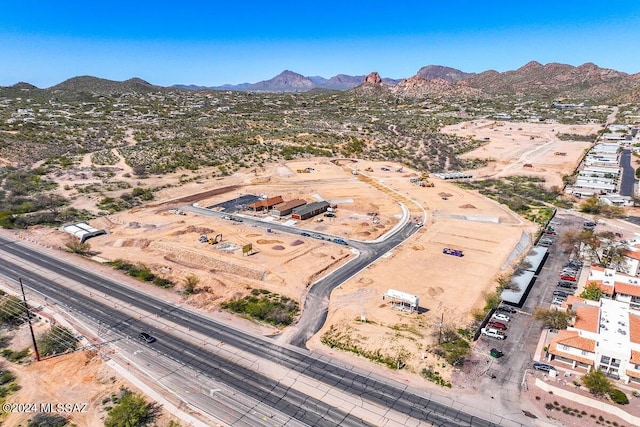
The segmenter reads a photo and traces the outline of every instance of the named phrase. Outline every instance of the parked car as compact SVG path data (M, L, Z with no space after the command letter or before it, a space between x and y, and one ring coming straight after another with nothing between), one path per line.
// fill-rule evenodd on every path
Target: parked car
M575 290L576 288L577 290L577 284L574 282L566 281L562 280L564 281L560 281L557 283L557 287Z
M551 246L554 242L552 239L546 238L541 238L538 243L539 246Z
M597 225L596 222L588 221L587 221L582 225L586 228L592 228L596 226Z
M302 232L301 235L301 236L306 237L311 237L311 235L310 234L306 232Z
M442 252L444 253L442 254L447 254L459 257L464 257L463 252L464 251L455 249L447 248L443 248Z
M551 365L547 364L538 362L534 362L536 363L533 363L533 368L537 370L548 372L549 372L556 369Z
M334 240L333 238L333 242L339 244L344 245L348 245L348 243L344 240L339 238L335 238Z
M502 340L506 339L506 335L501 331L495 329L489 328L482 328L481 331L482 334L489 337L498 339Z
M156 338L145 332L141 332L139 335L139 338L143 340L147 343L152 343L156 341Z
M571 275L566 274L562 274L560 277L561 280L569 281L571 282L575 282L577 281L576 277L575 277Z
M553 292L553 296L568 297L569 295L573 295L573 292L557 290Z
M495 329L504 330L508 329L507 328L507 327L504 323L491 321L487 323L487 327Z
M562 303L566 301L566 298L556 297L554 297L551 303L551 304L556 305L562 305Z
M566 268L564 269L563 269L561 274L568 275L574 277L575 277L578 275L578 271L574 269Z
M490 356L496 358L496 359L501 357L505 354L503 352L495 348L492 348L490 351Z
M510 313L514 314L518 311L514 308L509 306L503 305L496 307L496 311L501 312Z
M333 213L328 212L330 213L325 213L324 215L325 217L329 217L333 218L337 216Z
M544 234L549 235L557 235L558 233L554 230L546 230L545 229Z
M492 316L493 319L504 322L508 322L510 321L510 317L504 314L500 313L494 313Z

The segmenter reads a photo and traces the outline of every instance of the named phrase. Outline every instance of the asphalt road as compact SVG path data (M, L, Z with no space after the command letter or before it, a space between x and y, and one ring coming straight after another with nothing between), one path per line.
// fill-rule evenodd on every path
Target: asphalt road
M622 168L622 175L620 183L620 194L624 196L634 196L634 187L636 179L635 176L635 171L631 164L631 150L626 149L622 151L620 158L620 164Z
M312 284L305 298L304 305L300 319L288 334L284 335L279 341L283 343L287 343L306 349L306 342L321 329L325 322L328 312L330 293L337 287L395 247L407 239L419 229L413 224L407 223L382 242L364 242L345 239L349 246L355 249L359 252L358 256L345 265ZM338 236L315 232L283 225L275 222L266 222L249 217L243 216L243 222L253 226L268 228L284 233L301 235L307 233L320 237L326 241L330 241ZM207 209L185 205L184 209L202 215L222 218L225 214Z
M156 331L154 322L123 312L117 304L103 302L105 297L142 312L151 313L164 321L189 329L260 358L276 363L283 368L305 375L317 382L352 396L359 401L390 409L414 419L436 425L469 426L519 425L508 419L503 419L500 414L492 414L497 420L492 423L469 413L469 409L441 403L412 392L404 385L334 364L303 350L281 346L271 340L252 335L143 293L70 264L65 263L12 241L0 237L0 274L13 279L21 277L26 286L60 302L70 311L91 319L122 337L136 336L142 330L152 331L160 339L150 348L202 373L243 395L270 405L282 413L307 425L368 425L362 419L327 403L286 386L271 378L243 365L239 360L223 357L211 350L197 346L169 330L165 332ZM70 281L78 282L95 292L93 299L68 287ZM26 267L8 258L10 254L38 267ZM216 408L208 408L215 415Z

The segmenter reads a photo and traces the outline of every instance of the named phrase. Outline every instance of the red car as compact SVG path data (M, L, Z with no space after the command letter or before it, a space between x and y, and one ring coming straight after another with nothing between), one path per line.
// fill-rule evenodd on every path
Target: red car
M498 322L488 322L487 325L487 327L501 330L506 330L507 328L507 327L504 323Z
M560 276L560 279L563 280L574 282L578 280L575 277L563 274L563 275Z

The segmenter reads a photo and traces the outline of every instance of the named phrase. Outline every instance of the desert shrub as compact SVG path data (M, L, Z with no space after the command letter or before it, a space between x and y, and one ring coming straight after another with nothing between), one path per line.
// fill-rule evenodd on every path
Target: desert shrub
M145 401L143 396L133 394L131 391L126 390L121 396L117 404L110 409L104 423L105 427L145 426L151 422L152 414L150 405Z
M63 427L67 425L69 421L65 417L56 414L38 413L27 423L27 427Z
M78 341L72 330L66 327L58 326L52 326L49 330L40 336L37 342L38 348L41 355L46 356L64 353L68 351L76 349Z
M15 363L20 362L20 361L28 356L30 352L30 348L26 348L22 350L16 352L11 350L11 349L6 348L8 349L3 349L1 353L5 358L11 362Z
M618 389L613 389L609 391L609 397L616 403L622 405L628 404L629 402L628 398L625 393Z
M288 325L292 323L299 310L298 303L290 298L264 290L254 289L251 294L242 298L234 298L221 304L222 308L237 313L245 314L254 319L279 326L280 325Z
M150 282L159 287L168 288L175 286L173 282L168 279L162 278L152 273L145 265L140 263L136 264L120 259L116 259L107 263L109 265L141 281Z
M421 371L421 375L425 378L441 386L451 388L452 384L441 377L439 373L431 368L425 368Z

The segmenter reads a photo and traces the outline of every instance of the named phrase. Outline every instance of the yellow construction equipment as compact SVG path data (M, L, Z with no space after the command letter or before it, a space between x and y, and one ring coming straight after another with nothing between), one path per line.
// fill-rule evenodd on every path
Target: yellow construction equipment
M214 245L220 243L222 240L222 234L219 234L214 237L216 238L209 238L208 241L209 244Z
M373 169L371 167L368 167L364 170L368 172L373 172Z
M299 173L309 173L311 172L307 169L297 169L296 172Z

